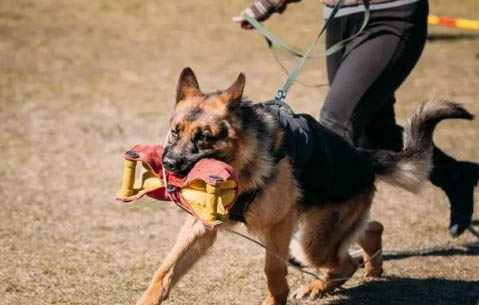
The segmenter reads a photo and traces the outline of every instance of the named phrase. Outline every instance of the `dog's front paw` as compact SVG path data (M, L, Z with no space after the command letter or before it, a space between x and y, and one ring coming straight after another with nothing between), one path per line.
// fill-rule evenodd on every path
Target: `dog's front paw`
M160 290L146 291L140 299L136 304L137 305L159 305L163 302L162 301L167 299L168 295L164 293L164 289L158 289Z
M284 305L288 302L287 301L288 292L280 296L275 297L269 292L268 292L266 297L262 303L260 304L263 305Z
M148 297L144 296L135 304L138 305L157 305L161 304L161 299L160 299L153 297Z
M292 298L301 299L307 298L308 297L311 299L315 299L319 297L321 297L326 293L328 292L325 288L324 282L318 280L308 284L303 285L297 289L292 293Z
M157 305L161 304L161 300L159 300L159 301L151 297L143 297L135 304L138 305Z

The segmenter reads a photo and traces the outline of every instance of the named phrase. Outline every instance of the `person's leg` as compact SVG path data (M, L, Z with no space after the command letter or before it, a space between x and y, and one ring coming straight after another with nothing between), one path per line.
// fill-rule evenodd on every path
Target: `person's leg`
M358 146L362 148L371 149L380 149L396 151L397 152L402 150L403 144L403 128L396 124L395 113L394 109L395 99L394 97L390 97L388 102L381 108L376 113L371 120L365 127L362 134L359 135L358 140Z
M361 134L362 130L370 120L384 105L391 104L394 100L394 92L408 75L417 62L425 43L427 32L428 2L424 0L414 4L384 10L372 11L367 27L361 34L348 43L345 49L332 55L327 58L328 77L330 82L330 90L321 111L320 122L328 128L344 137L351 142L357 141L354 134ZM333 19L327 29L326 47L330 47L334 44L357 33L361 27L364 17L362 13L358 13Z
M427 3L422 3L413 15L424 19L422 24L413 25L399 18L384 26L384 18L377 18L378 22L373 18L368 31L350 44L339 62L337 57L328 62L328 68L333 68L329 73L331 88L322 110L320 120L321 124L337 133L353 144L368 148L379 148L397 151L402 148L402 128L395 123L393 104L395 91L413 68L422 51L426 35ZM434 154L434 169L431 175L431 182L445 191L451 203L451 214L450 233L455 236L461 234L469 224L472 214L473 200L472 196L474 187L477 183L479 172L476 163L458 162L435 147ZM342 29L343 33L348 30L353 33L355 29ZM360 24L359 19L349 24ZM381 12L382 17L390 12ZM393 14L404 13L396 10Z
M342 18L335 18L331 20L328 26L326 33L326 40L325 38L326 45L326 49L346 38L347 16ZM336 74L342 62L344 53L344 48L332 54L326 58L327 71L328 81L330 85L333 83Z
M358 137L371 119L381 108L392 102L392 95L407 76L416 63L421 53L425 40L425 24L421 27L412 24L406 20L400 20L400 15L398 20L394 20L389 23L384 23L380 17L377 22L373 19L368 29L359 37L348 44L339 66L334 72L329 92L321 111L320 123L343 137L351 143L357 145ZM352 24L361 22L361 16L348 16ZM395 14L403 15L402 10ZM328 68L331 66L328 61Z
M474 188L478 185L479 177L479 166L476 162L458 161L445 153L438 148L434 146L433 159L434 168L430 176L430 181L436 186L442 189L447 196L450 203L451 213L450 218L449 231L451 235L455 237L460 235L469 227L473 212L474 200L473 196L474 192Z
M445 193L450 203L450 218L449 231L452 236L459 236L469 226L473 212L473 191L479 180L479 168L478 164L472 162L458 161L445 153L437 147L434 147L433 156L433 170L430 176L430 181L436 186L442 189ZM391 103L386 105L378 111L359 137L359 146L363 148L372 149L383 149L396 151L400 151L402 147L402 134L403 128L396 124L395 120L393 104Z

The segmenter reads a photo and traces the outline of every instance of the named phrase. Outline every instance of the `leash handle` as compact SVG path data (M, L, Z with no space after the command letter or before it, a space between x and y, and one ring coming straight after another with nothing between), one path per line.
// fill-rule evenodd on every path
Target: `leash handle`
M305 52L301 54L295 51L278 39L272 34L259 22L254 18L247 14L243 14L243 17L264 36L270 46L275 46L284 50L292 55L300 57L294 69L290 73L283 86L276 92L275 99L283 101L285 99L290 88L295 81L299 73L303 67L307 59L311 58L311 54L318 41L325 31L331 21L335 16L340 8L344 5L345 0L339 0L328 18L316 36L316 37ZM345 44L361 34L367 25L370 18L369 0L361 0L365 8L363 22L360 29L354 35L335 44L318 56L317 58L326 57L344 48Z

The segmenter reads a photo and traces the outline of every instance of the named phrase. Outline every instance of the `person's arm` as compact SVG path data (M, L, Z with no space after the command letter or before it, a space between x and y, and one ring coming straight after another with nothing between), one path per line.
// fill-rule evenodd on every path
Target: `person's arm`
M273 13L281 13L285 10L288 3L302 1L300 0L260 0L255 2L249 7L245 9L237 16L233 17L233 22L239 23L243 29L252 29L253 27L243 18L242 14L247 14L253 17L259 21L264 21L268 19Z

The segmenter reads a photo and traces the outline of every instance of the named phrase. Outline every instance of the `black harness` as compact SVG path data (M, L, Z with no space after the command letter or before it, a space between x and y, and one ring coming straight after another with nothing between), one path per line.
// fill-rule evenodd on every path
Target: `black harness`
M276 165L285 157L289 157L292 161L295 177L299 176L313 153L313 138L308 122L303 116L295 114L287 104L281 101L274 100L254 105L254 107L261 107L275 118L284 132L283 138L279 149L274 152L274 160ZM246 223L245 213L251 203L262 190L261 188L256 190L250 191L241 194L230 211L230 219L241 222Z
M244 223L246 223L245 214L248 208L251 203L255 198L258 192L256 189L255 191L251 191L243 193L239 195L235 203L231 209L229 213L229 218L232 220Z

